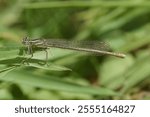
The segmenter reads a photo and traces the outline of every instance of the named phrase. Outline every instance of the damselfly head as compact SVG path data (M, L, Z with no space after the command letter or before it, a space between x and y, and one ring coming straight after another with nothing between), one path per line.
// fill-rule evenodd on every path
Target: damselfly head
M29 41L29 38L28 37L24 37L22 40L22 44L27 45Z

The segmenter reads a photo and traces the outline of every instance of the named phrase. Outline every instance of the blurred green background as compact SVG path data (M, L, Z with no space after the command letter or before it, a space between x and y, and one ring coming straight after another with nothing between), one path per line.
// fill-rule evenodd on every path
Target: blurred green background
M0 0L0 99L94 99L150 99L150 22L150 0L79 0L76 1L72 0L6 0ZM92 40L105 41L109 43L112 50L116 52L122 52L126 54L126 58L124 59L108 56L93 56L80 54L79 52L75 52L59 49L50 48L48 51L49 55L48 66L39 64L39 62L45 62L45 52L41 51L36 52L33 58L29 60L29 64L21 64L24 59L31 56L21 52L21 39L25 36L32 38L55 38L73 40Z

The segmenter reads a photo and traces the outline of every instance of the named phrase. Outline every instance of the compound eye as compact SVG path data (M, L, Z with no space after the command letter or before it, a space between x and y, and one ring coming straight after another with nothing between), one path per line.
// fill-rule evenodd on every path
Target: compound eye
M29 39L27 38L29 37L25 37L22 39L22 43L25 44L26 44Z

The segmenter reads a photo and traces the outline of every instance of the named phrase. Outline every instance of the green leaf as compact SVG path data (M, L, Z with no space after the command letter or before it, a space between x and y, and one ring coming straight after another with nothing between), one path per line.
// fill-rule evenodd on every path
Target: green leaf
M11 71L15 69L17 67L15 66L10 66L12 67L7 67L3 69L0 70L0 78L3 77Z
M0 50L0 55L1 53L0 60L3 60L17 57L19 53L19 50L15 50L3 51Z
M52 64L46 63L41 64L33 63L28 63L30 64L25 66L28 67L32 67L45 70L59 71L64 71L68 70L70 71L72 70L66 67L54 64L50 63Z
M128 1L115 1L112 0L108 1L60 1L44 2L40 2L25 4L24 7L28 9L33 9L48 8L66 7L83 7L81 8L86 7L142 7L140 6L148 7L150 6L150 2L146 1L148 2L143 1L145 2Z
M1 77L0 79L4 81L7 81L15 83L31 85L32 86L46 89L55 90L71 92L78 93L83 93L93 95L103 95L108 96L117 95L117 93L111 90L104 88L97 88L89 86L84 86L73 83L67 82L60 79L54 76L49 76L39 75L31 74L30 72L20 71L14 71L16 72L11 72L4 77Z
M137 85L144 80L148 79L150 76L150 56L148 56L139 60L131 67L127 70L124 76L124 80L125 78L123 85L122 93L123 91L123 93L128 91L129 90L133 87Z
M106 87L108 87L112 89L116 89L121 86L124 81L124 78L122 76L131 65L132 67L132 65L134 62L134 60L132 56L128 55L127 56L125 59L117 59L113 58L107 59L105 61L100 67L100 71L99 73L101 77L99 77L99 82Z

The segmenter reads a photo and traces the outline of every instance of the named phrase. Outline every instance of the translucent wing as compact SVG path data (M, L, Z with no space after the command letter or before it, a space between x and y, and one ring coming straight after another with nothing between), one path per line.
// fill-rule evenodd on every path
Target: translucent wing
M94 41L90 40L74 41L65 40L59 39L48 39L50 40L45 40L45 42L46 46L53 47L63 48L66 49L64 48L69 49L79 49L80 52L80 49L89 49L93 50L91 49L96 50L110 50L110 47L108 43L104 42Z

